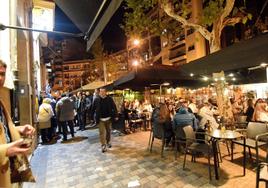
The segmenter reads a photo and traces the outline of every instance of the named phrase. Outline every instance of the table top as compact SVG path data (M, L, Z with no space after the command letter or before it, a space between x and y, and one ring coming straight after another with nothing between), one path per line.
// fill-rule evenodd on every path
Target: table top
M234 139L238 138L243 137L243 135L235 131L229 130L222 131L217 129L210 132L207 132L208 135L214 138L219 139Z

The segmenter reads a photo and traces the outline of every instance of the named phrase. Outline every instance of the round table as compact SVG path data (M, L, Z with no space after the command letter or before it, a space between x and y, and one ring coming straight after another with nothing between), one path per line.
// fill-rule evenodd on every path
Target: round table
M216 129L209 132L207 132L207 135L211 137L212 144L214 157L214 161L215 177L218 181L219 177L218 170L218 156L217 141L220 140L233 140L239 138L243 138L243 175L245 176L246 157L245 156L245 136L241 134L238 132L231 130L226 130L224 131Z

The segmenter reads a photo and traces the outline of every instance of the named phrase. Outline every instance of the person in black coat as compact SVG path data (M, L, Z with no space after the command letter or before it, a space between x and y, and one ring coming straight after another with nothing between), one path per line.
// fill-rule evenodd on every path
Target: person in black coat
M98 124L100 136L100 140L102 149L102 152L106 152L108 146L108 148L112 147L110 142L111 140L111 128L112 122L113 120L117 120L117 109L115 104L113 100L110 96L107 96L106 91L103 87L101 90L100 88L100 96L93 101L93 105L92 110L93 114L95 111L95 119L97 124Z
M248 122L252 121L252 118L254 113L253 100L252 99L248 99L247 103L247 107L248 106L246 111L245 114L247 116L246 121Z

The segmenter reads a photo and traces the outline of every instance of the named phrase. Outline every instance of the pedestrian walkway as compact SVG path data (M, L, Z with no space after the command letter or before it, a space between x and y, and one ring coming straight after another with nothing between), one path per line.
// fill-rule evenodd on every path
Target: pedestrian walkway
M151 154L147 149L148 144L149 132L139 132L124 136L113 137L112 144L114 146L105 153L101 153L97 130L87 130L82 132L77 132L77 138L70 142L64 143L59 142L53 145L39 146L35 152L31 162L33 171L36 177L37 183L33 184L30 183L24 184L24 188L75 188L120 187L124 188L131 187L137 187L152 188L161 187L166 188L181 187L185 188L198 187L255 187L255 173L251 170L247 170L245 178L242 176L243 172L242 166L239 162L231 163L229 156L224 157L224 161L221 165L220 180L216 181L213 175L213 181L209 182L208 171L206 161L198 158L196 163L191 162L191 156L187 158L186 170L182 170L183 157L181 155L175 162L173 151L164 151L165 157L161 159L160 152L160 143L155 143ZM239 153L234 156L239 157Z

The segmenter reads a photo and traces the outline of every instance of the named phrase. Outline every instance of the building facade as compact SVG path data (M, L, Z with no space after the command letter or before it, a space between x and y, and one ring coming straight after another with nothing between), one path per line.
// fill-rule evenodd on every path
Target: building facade
M31 32L19 29L10 29L6 28L5 30L0 30L0 58L7 63L7 67L5 88L0 91L0 95L3 99L8 107L8 108L11 113L13 121L19 124L30 124L34 125L36 121L36 115L35 100L37 92L37 89L41 87L41 72L44 71L45 67L42 68L42 64L40 64L40 35L34 32ZM29 0L10 0L8 1L1 1L0 12L0 23L1 23L7 26L17 26L29 28L35 27L34 23L36 14L34 12L34 8L48 8L53 11L54 3L49 2L49 7L44 7L46 1L36 0L35 1Z
M52 65L52 71L54 76L53 81L53 89L61 92L72 91L77 89L85 85L97 80L104 80L105 75L107 78L107 83L117 79L123 75L127 72L127 54L126 50L123 50L106 56L102 59L90 59L70 61L62 61L62 58L57 61L56 57Z

